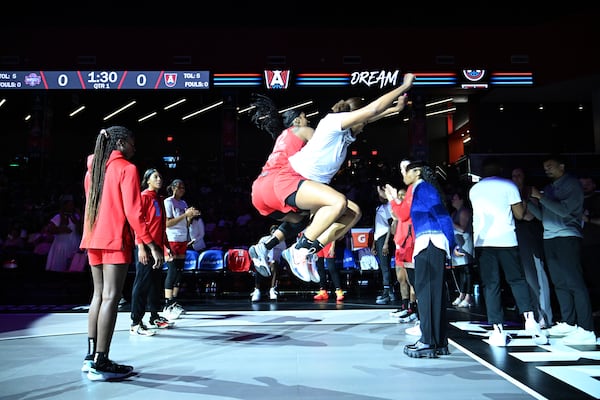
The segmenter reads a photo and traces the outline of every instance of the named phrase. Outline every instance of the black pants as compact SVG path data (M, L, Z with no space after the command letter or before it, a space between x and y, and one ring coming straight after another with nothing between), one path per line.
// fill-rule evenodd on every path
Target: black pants
M582 245L582 239L575 237L561 237L550 239L544 239L544 252L551 280L554 286L561 313L561 321L573 325L577 325L586 330L594 332L594 324L591 303L587 286L583 278L583 271L581 259Z
M158 312L162 309L161 296L163 292L162 281L162 274L161 269L152 269L153 262L151 257L149 263L146 265L136 261L136 275L133 283L131 303L131 317L133 325L141 323L147 308L151 314L151 318L155 318L159 316Z
M445 267L446 255L445 251L436 247L430 242L427 248L415 256L415 282L414 289L418 300L420 327L422 334L420 341L423 343L440 347L447 345L447 340L446 327L447 323L446 310L446 288L444 279L445 275Z
M526 281L524 271L520 261L519 251L517 247L478 247L475 249L479 266L488 320L492 324L503 324L504 320L504 316L501 295L501 288L502 278L500 270L501 267L506 281L509 285L520 313L534 311L534 306L530 294L529 287Z
M395 249L394 242L391 240L388 241L388 254L386 255L383 254L383 247L386 242L386 235L383 235L375 241L375 245L380 268L382 276L382 282L383 286L392 287L395 280L395 273L394 275L394 279L392 282L391 271L391 257L393 257L395 253Z
M320 279L320 289L327 290L327 274L328 272L335 289L341 289L341 282L340 273L337 266L335 262L335 258L330 258L318 257L316 264ZM325 268L326 265L327 271Z

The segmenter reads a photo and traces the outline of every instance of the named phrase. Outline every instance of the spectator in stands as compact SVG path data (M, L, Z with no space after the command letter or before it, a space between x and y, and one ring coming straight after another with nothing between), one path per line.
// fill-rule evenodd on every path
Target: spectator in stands
M49 232L54 235L54 239L52 243L47 257L46 270L51 271L68 271L70 263L74 254L78 251L81 240L82 224L82 219L78 210L76 210L73 196L69 194L64 194L59 199L60 207L59 211L50 221L49 228Z

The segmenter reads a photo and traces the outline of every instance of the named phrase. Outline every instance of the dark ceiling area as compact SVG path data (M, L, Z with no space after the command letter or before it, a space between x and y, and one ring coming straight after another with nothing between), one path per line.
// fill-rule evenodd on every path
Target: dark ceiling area
M591 108L600 90L600 57L596 54L600 36L600 13L597 5L576 8L563 6L555 8L506 3L490 5L423 4L343 4L327 5L322 2L282 3L231 3L174 2L157 5L106 2L93 4L44 3L25 6L13 3L2 6L4 15L0 29L3 40L0 46L0 71L35 70L207 70L213 73L260 73L266 69L289 69L293 71L318 72L396 70L403 71L458 71L465 68L532 72L535 85L525 88L493 88L475 93L458 89L422 90L428 101L451 96L468 99L458 106L539 103L575 104L584 103ZM119 121L160 138L173 134L177 138L205 138L219 134L222 111L214 111L184 123L179 119L184 109L162 113L161 118L137 125L136 118L183 96L190 97L186 105L190 110L223 99L229 92L213 89L205 93L143 92L48 91L38 94L0 90L0 96L12 96L14 101L0 109L0 130L11 133L29 132L31 125L14 125L7 131L7 121L21 115L22 110L40 105L51 111L53 135L61 145L90 146L90 140L99 128L106 125L101 116L132 99L136 99L136 106ZM282 107L311 98L320 109L348 95L361 95L369 99L377 96L381 89L352 93L335 88L295 89L279 94L277 100ZM82 102L89 105L83 118L76 121L64 116ZM235 107L245 107L251 90L240 89L235 92ZM242 115L239 119L241 133L251 128ZM269 146L268 139L254 140L261 146Z

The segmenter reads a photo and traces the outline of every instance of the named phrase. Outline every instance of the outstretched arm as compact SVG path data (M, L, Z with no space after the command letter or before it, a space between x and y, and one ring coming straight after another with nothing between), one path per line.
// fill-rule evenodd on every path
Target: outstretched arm
M396 110L388 111L392 106L394 100L398 99L398 104L403 110L406 100L403 95L405 93L411 88L415 77L411 72L404 75L404 79L402 85L381 96L375 100L360 109L349 112L346 117L342 120L342 129L347 129L355 125L368 123L387 115Z

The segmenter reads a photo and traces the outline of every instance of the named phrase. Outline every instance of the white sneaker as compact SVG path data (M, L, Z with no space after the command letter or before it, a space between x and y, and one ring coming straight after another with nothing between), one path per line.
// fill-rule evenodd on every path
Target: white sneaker
M316 262L318 258L319 257L315 254L309 254L307 263L311 281L315 283L319 283L320 281L320 277L316 266Z
M85 357L81 370L83 372L89 372L93 365L93 355L89 355Z
M259 289L257 288L255 288L253 292L251 294L251 300L252 302L256 302L260 301L261 297L261 294Z
M405 333L409 335L415 336L419 336L419 338L422 334L421 330L420 329L420 321L417 321L414 326L409 328L405 329Z
M398 309L394 311L391 311L389 314L390 317L395 318L402 318L408 316L409 311L406 309L402 310Z
M269 296L270 300L277 300L278 298L278 294L277 290L273 287L269 290Z
M261 275L267 277L271 276L271 271L268 262L268 250L264 243L260 242L255 245L250 246L249 251L250 256L254 265L256 271Z
M505 333L504 331L500 332L500 331L494 329L494 330L490 336L489 335L488 342L489 344L498 347L503 347L507 346L510 341L510 336Z
M289 266L291 271L296 277L305 282L310 282L312 281L310 272L309 271L308 262L307 258L309 254L309 249L305 248L296 249L295 244L290 247L286 249L282 252L282 257L285 259Z
M141 324L133 325L130 328L130 335L145 336L152 336L156 333L152 330L149 330L145 325L140 323Z
M185 314L186 312L186 311L179 303L175 302L176 303L173 303L171 307L177 312L181 315Z
M400 317L398 318L398 322L403 323L408 323L415 322L418 318L417 314L413 312L404 317Z
M588 331L578 326L575 331L566 336L561 339L561 344L572 345L577 345L596 344L596 336L594 331Z
M173 321L179 318L181 314L181 312L176 308L171 305L167 306L163 309L163 316L169 320L169 321Z
M575 325L570 325L564 322L560 322L546 330L549 336L566 336L572 333L577 331L577 326Z
M534 343L538 345L545 345L549 343L547 336L543 333L538 322L531 318L525 320L525 330L527 334L531 335Z

